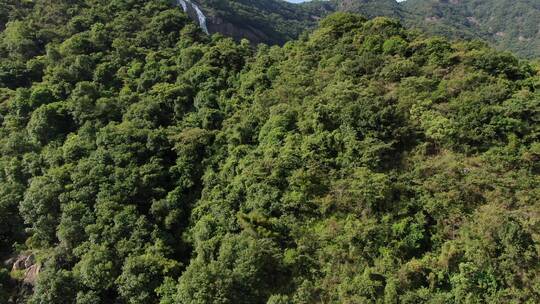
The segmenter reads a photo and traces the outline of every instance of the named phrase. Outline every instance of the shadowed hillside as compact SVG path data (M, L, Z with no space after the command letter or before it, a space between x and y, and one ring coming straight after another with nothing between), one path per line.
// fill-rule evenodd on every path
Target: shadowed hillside
M213 32L219 32L237 39L247 38L256 43L281 44L297 37L304 31L315 27L319 19L332 12L341 11L359 13L369 18L385 16L399 19L409 27L414 27L426 32L454 39L483 39L499 49L511 51L522 56L531 58L540 56L540 3L534 0L410 0L399 3L393 0L345 0L313 1L300 4L293 4L278 0L198 0L210 18L210 27Z

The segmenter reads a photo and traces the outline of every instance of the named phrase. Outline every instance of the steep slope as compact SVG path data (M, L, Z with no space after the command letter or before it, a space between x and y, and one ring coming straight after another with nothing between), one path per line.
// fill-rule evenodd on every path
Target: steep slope
M269 44L282 44L299 36L302 32L314 28L319 20L330 13L339 11L359 13L369 18L380 16L387 16L397 18L403 18L408 14L402 10L396 1L392 0L335 0L327 1L323 0L306 2L299 4L290 3L283 0L241 0L237 1L225 0L177 0L181 6L186 7L183 3L187 4L187 11L192 18L200 24L198 16L192 8L198 6L202 7L206 16L207 26L211 33L220 33L238 40L246 38L255 43L263 42Z
M356 14L336 13L320 21L318 28L283 47L254 46L218 35L208 36L178 8L163 0L41 0L28 3L27 14L12 17L0 37L0 304L179 304L458 303L540 303L540 144L540 68L477 42L452 43L443 38L429 38L404 28L395 19L379 18L368 20ZM33 291L27 299L21 289Z
M189 5L201 6L206 16L207 26L210 32L214 33L218 32L239 40L245 37L254 43L263 42L269 44L282 44L297 37L304 31L315 26L320 17L334 10L331 4L323 1L319 4L298 5L279 0L239 0L235 1L225 0L181 0ZM187 9L194 21L198 19L197 15L192 10Z
M313 1L300 4L294 4L279 0L186 0L200 5L208 16L208 27L211 32L219 32L236 39L247 38L255 43L281 44L297 37L301 33L316 26L318 20L332 12L341 11L359 13L367 17L386 16L399 19L409 27L415 27L432 34L440 35L454 39L470 39L475 38L485 40L501 50L508 50L525 57L540 57L540 2L533 0L410 0L399 3L393 0L345 0ZM192 17L196 20L196 15L192 13Z
M540 1L532 0L410 0L402 3L404 10L418 14L421 18L406 20L408 24L419 26L428 32L454 38L478 38L486 40L499 49L511 51L526 57L540 57Z

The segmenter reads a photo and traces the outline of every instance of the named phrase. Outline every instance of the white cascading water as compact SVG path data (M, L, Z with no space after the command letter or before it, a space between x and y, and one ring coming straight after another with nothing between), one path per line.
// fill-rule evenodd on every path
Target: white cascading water
M182 7L183 11L187 13L188 8L187 7L187 3L183 0L179 0L177 1L180 6Z
M195 10L197 14L200 26L206 34L210 34L209 33L206 22L206 17L202 11L196 4L192 3L192 5Z
M209 34L209 33L206 21L206 17L202 11L197 4L194 3L189 0L177 0L177 3L181 6L184 11L184 12L188 13L188 3L189 3L196 13L198 18L199 25L203 31L207 34Z

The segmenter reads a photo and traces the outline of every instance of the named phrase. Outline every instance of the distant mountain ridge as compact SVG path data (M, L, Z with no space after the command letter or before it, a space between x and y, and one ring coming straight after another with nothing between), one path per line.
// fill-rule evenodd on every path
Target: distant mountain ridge
M524 57L540 57L540 1L536 0L407 0L400 5L407 11L414 12L421 18L407 20L406 24L420 27L431 33L453 38L480 38L489 42L497 48L514 52Z
M451 38L480 39L487 41L498 49L511 51L523 57L532 58L540 57L540 2L535 0L410 0L399 3L393 0L316 0L299 4L290 3L282 0L184 0L200 6L206 17L208 30L212 33L218 32L239 40L245 37L254 43L281 44L297 37L306 30L314 27L322 17L337 11L355 12L370 18L378 16L386 16L398 19L409 27L419 28L426 32ZM189 14L195 19L195 14Z

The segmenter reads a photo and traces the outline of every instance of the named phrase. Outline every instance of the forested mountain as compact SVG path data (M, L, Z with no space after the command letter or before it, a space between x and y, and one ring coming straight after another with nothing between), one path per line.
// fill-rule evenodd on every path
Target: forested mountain
M334 12L343 11L359 13L367 17L386 16L398 18L403 14L397 2L393 0L318 0L295 4L290 3L283 0L211 0L184 0L180 5L187 4L189 14L189 5L200 6L205 15L207 26L212 33L220 33L235 38L238 42L243 38L247 38L253 43L277 44L281 45L288 41L298 38L302 33L316 27L320 19ZM192 11L190 15L195 21L199 22L197 14Z
M397 18L402 17L404 13L399 3L394 0L329 0L335 11L350 12L358 13L366 17L371 18L379 16L385 16ZM320 1L319 3L324 3L324 1Z
M540 0L452 0L448 1L436 0L408 0L402 4L406 10L420 15L423 19L412 20L410 25L417 25L431 33L449 37L466 38L479 38L484 39L500 49L511 51L526 57L540 57Z
M476 41L454 43L407 30L394 18L367 19L351 13L336 13L322 20L316 30L282 46L256 46L219 35L208 36L173 2L157 0L0 0L4 30L0 32L0 303L55 304L364 303L540 303L540 67Z
M200 0L192 2L200 3L205 11L210 15L211 32L220 32L236 38L248 38L252 41L273 44L280 44L299 36L304 30L314 28L318 20L332 12L338 11L359 13L367 17L385 16L399 19L408 27L415 27L427 32L455 39L483 39L499 49L511 51L524 57L533 58L540 58L540 2L536 0L409 0L399 3L394 0L347 0L313 1L295 5L281 0Z
M185 0L188 8L192 5L200 5L205 15L208 29L213 33L221 33L227 36L233 37L239 42L243 37L255 43L262 42L268 44L283 44L288 41L296 38L303 32L315 26L320 18L335 9L327 2L320 2L319 4L297 5L280 0L201 0L197 1ZM189 15L198 22L198 15L194 12Z

